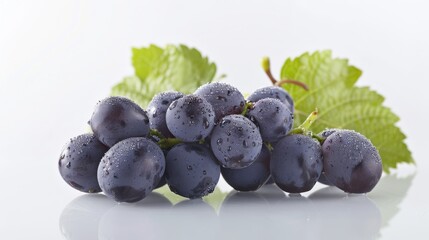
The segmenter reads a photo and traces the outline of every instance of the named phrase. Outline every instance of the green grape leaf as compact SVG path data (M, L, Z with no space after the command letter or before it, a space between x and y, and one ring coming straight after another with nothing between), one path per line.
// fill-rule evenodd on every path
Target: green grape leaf
M361 133L371 140L380 153L383 163L383 170L388 173L392 168L396 168L398 163L414 163L411 153L404 141L406 137L396 125L400 118L384 105L384 97L367 87L359 87L355 85L362 73L359 69L349 64L347 59L333 58L330 50L311 53L306 53L294 59L287 59L281 69L281 79L293 79L307 84L310 90L306 91L298 86L284 83L283 88L289 92L295 102L295 126L299 125L317 107L319 111L319 116L316 122L311 127L313 132L320 132L327 128L334 128L351 129Z
M143 48L133 48L132 62L135 70L135 76L126 77L112 88L111 95L128 97L141 106L145 108L154 95L163 91L174 90L187 94L194 92L200 86L206 83L213 81L216 73L216 65L210 61L207 57L202 56L198 50L182 45L167 45L164 49L155 45L151 45Z

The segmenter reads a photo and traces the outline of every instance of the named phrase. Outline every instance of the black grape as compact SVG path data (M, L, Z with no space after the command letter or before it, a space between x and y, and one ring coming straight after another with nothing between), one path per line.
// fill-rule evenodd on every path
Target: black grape
M203 145L195 143L182 143L175 146L168 152L166 160L167 165L165 174L168 185L171 191L184 197L191 198L199 198L205 196L214 191L216 185L220 176L220 167L216 159L213 155L209 148L208 148Z
M166 183L165 173L161 178L158 183L154 188L155 189L157 189L163 187Z
M365 193L371 191L378 182L382 173L382 164L380 156L377 150L371 142L364 136L352 130L337 130L324 141L322 148L324 160L324 170L328 181L344 191L350 193Z
M239 114L243 111L245 103L245 99L238 89L226 83L213 82L215 83L209 83L202 86L197 89L194 94L201 96L207 100L213 107L215 114L215 122L217 122L223 117L227 115Z
M223 177L228 184L236 190L241 191L255 191L265 184L268 179L270 175L270 158L271 158L269 149L264 145L263 145L260 153L254 163L249 166L245 168L239 169L235 169L221 168L221 172Z
M163 175L154 189L160 188L164 186L166 183L166 178L165 176L166 172L164 172L164 175ZM162 149L165 159L166 159L167 154L170 149Z
M147 111L150 123L150 128L158 130L164 137L174 137L167 127L166 122L166 113L168 108L173 101L183 97L182 93L174 91L170 91L164 92L158 94L154 96L150 103L148 104Z
M325 129L325 130L318 134L319 136L323 138L327 138L328 137L340 129Z
M144 198L156 187L164 173L165 169L165 159L162 150L153 142L145 138L129 138L114 145L105 155L102 159L98 169L98 180L101 188L106 195L118 202L135 202Z
M324 170L322 170L322 173L317 181L325 185L332 186L334 186L327 178L324 172ZM326 129L317 135L319 135L321 137L326 139L328 137L333 133L337 131L337 129Z
M108 149L108 147L104 145L92 134L84 134L71 139L64 147L59 158L59 170L62 177L69 185L78 190L84 192L93 193L100 192L101 190L97 180L97 172L98 166L103 156Z
M212 106L202 97L195 95L187 95L172 102L167 111L166 118L167 127L174 136L185 142L195 142L206 138L212 130L214 126L214 111Z
M266 99L262 99L256 102L252 108L248 111L247 115L251 121L255 123L259 128L263 141L271 142L275 142L281 138L287 135L292 128L293 124L293 115L286 106L276 99L268 98Z
M265 87L258 89L251 94L247 99L247 100L255 103L258 101L262 99L269 98L277 99L287 106L291 113L294 113L294 102L293 100L287 91L280 87L276 86L267 86L269 87Z
M247 167L255 161L261 150L262 146L262 139L258 129L250 120L241 115L230 115L223 118L218 125L214 128L210 138L211 148L214 154L224 168L230 168L237 169Z
M272 177L271 178L271 174L270 176L266 182L265 184L267 185L272 184L274 184L274 181Z
M122 140L132 137L143 137L147 136L150 130L149 125L149 120L146 114L146 112L135 103L128 99L123 97L109 97L97 103L89 123L95 135L101 142L110 147Z
M318 182L323 184L326 185L330 186L334 186L327 178L324 172L323 170L318 180Z
M278 186L283 190L290 193L299 193L311 190L319 178L323 167L323 162L321 146L317 141L308 136L297 134L284 137L276 143L272 152L271 165L271 175Z

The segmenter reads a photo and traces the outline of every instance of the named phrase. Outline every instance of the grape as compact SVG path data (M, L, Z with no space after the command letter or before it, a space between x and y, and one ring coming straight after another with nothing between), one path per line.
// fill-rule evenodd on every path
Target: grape
M96 137L104 144L110 147L122 140L133 137L143 137L148 135L150 129L149 126L149 120L144 110L140 108L137 104L126 98L120 97L109 97L97 103L94 112L89 122L90 125Z
M237 169L247 167L255 161L262 148L262 138L256 126L248 119L241 115L230 115L223 118L220 122L213 130L211 137L211 148L214 154L224 168L230 168Z
M167 127L165 118L167 109L173 101L183 97L182 93L174 91L169 91L167 92L163 92L154 96L150 103L148 104L147 111L150 123L150 128L158 130L164 137L174 137Z
M322 147L324 160L324 168L325 174L329 182L333 183L337 187L348 193L365 193L371 191L380 179L382 171L382 164L380 156L377 150L371 142L362 135L351 130L337 130L328 137L324 142Z
M272 152L271 165L271 174L276 184L283 190L290 193L299 193L308 191L312 189L322 172L323 164L322 152L320 144L315 140L310 137L303 135L296 134L287 136L281 139L276 143Z
M323 170L318 180L318 182L322 183L322 184L330 186L334 186L327 178L324 171Z
M208 148L203 145L195 143L182 143L175 146L168 152L166 160L167 165L166 172L166 177L167 183L171 191L184 197L191 198L199 198L213 192L220 176L220 167L218 163L209 148Z
M247 114L250 120L258 126L263 140L269 142L275 142L282 137L286 136L288 132L292 129L293 123L293 115L286 106L276 99L268 98L266 99L262 99L256 102L253 107L249 110Z
M294 113L294 104L293 100L287 91L286 92L283 88L276 86L267 86L269 87L265 87L258 89L251 94L247 99L247 100L255 103L260 100L263 99L268 98L277 99L287 106L291 113Z
M322 173L317 181L325 185L332 186L334 186L327 178L324 171L323 169ZM337 131L337 129L325 129L324 131L318 134L321 137L326 139L328 137L333 133Z
M157 189L164 186L166 183L165 173L161 178L158 183L154 188L155 189Z
M164 172L164 174L159 181L157 185L154 189L156 189L162 187L166 184L166 180L165 173L167 172ZM166 159L167 154L170 149L162 149L165 159Z
M266 182L265 184L267 185L272 184L274 184L274 181L272 177L271 178L271 174L270 176Z
M105 155L102 159L98 169L98 180L101 188L106 195L118 202L135 202L144 198L156 187L164 173L165 167L165 159L162 150L153 142L145 138L129 138L114 145Z
M209 135L214 126L214 111L212 106L202 97L195 95L187 95L172 102L167 111L166 116L166 122L168 128L174 136L185 142L195 142L203 139Z
M59 158L59 171L64 180L71 186L79 191L91 193L100 192L101 190L97 180L97 168L103 156L108 149L108 147L104 145L92 134L84 134L71 139L64 147Z
M270 175L270 169L269 165L270 161L270 153L267 147L263 145L260 153L254 163L249 166L245 168L239 169L235 169L221 168L222 176L230 186L239 191L255 191L265 184Z
M327 138L328 137L340 129L325 129L325 130L318 134L319 136L323 138Z
M215 122L217 122L223 117L227 115L239 114L243 111L245 103L245 99L238 89L226 83L214 82L216 83L209 83L202 86L197 89L194 94L202 97L206 99L213 107L215 114Z

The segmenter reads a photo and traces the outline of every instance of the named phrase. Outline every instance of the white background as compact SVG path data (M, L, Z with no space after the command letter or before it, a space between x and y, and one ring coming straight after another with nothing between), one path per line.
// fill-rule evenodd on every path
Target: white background
M224 73L228 75L227 81L248 92L269 83L259 66L260 57L267 55L271 57L273 72L278 73L285 58L298 55L306 51L332 49L335 56L349 58L351 63L364 71L359 84L368 85L386 97L385 104L401 117L399 125L408 137L407 142L417 163L417 167L401 166L397 172L400 177L414 174L412 184L402 202L395 205L399 212L380 231L377 238L390 239L425 239L429 232L426 225L429 219L427 184L429 180L427 149L428 143L427 132L429 49L429 4L425 0L393 1L308 0L292 1L189 1L100 1L74 0L12 1L0 0L0 220L0 239L62 239L59 224L60 214L68 203L81 194L68 187L61 179L57 169L57 158L66 140L85 131L87 122L96 101L108 95L111 87L123 77L133 73L130 60L132 48L154 43L159 45L183 43L197 48L217 64L219 74ZM389 202L389 196L377 196L383 202ZM220 188L230 190L223 182Z

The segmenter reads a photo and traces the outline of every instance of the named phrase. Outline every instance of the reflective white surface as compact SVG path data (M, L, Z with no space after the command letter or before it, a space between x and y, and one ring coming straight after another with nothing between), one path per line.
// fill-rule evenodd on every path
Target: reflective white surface
M140 1L72 0L0 0L0 235L0 239L138 239L185 238L241 238L292 239L427 239L429 235L429 216L428 191L429 175L427 111L429 100L429 60L429 13L429 2L424 0L376 1L333 0L245 1L225 0L213 1L179 0ZM401 165L394 175L384 176L377 188L367 196L347 196L326 190L320 185L302 197L285 197L276 188L253 194L228 194L231 189L223 180L218 185L223 194L208 204L200 201L187 201L173 205L157 194L136 205L116 204L98 195L84 195L70 188L60 177L57 166L60 151L66 140L87 131L86 123L97 101L109 94L111 86L132 72L130 47L151 44L184 43L198 48L218 65L218 74L227 73L226 81L235 85L245 93L270 83L259 66L259 59L265 55L271 56L273 71L275 75L286 57L320 49L332 49L335 56L350 58L350 63L364 70L360 85L368 85L386 97L386 105L392 108L402 119L398 124L407 136L407 143L417 163L416 168Z
M293 239L376 239L381 237L381 232L397 214L399 205L405 197L414 177L399 179L394 175L383 178L377 189L368 195L348 195L332 187L325 187L311 193L306 197L298 195L286 195L274 185L266 186L256 192L251 193L229 192L224 200L219 202L219 207L214 207L201 200L184 200L174 205L165 197L158 193L153 193L137 204L116 204L102 195L86 195L77 197L66 206L62 212L59 221L60 228L63 236L68 239L190 239L197 237L207 239L275 239L286 237Z

